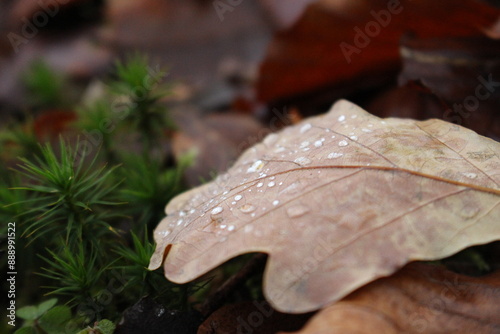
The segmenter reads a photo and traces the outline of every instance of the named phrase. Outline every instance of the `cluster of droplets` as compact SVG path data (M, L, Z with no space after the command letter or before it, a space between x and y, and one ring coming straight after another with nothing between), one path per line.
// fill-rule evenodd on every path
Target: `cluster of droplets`
M274 133L267 136L263 141L264 149L261 153L268 160L290 161L301 167L309 167L316 161L324 159L338 159L346 156L346 149L354 142L358 142L361 135L364 135L373 132L373 123L365 124L363 128L357 129L355 124L349 124L348 119L355 119L359 117L356 113L349 115L337 115L336 118L337 123L336 128L343 128L342 133L337 133L331 129L321 127L321 121L301 124L294 128L287 128L279 135ZM262 160L256 160L248 163L251 164L247 169L247 173L260 172L259 177L265 177L266 173L262 171L265 164ZM298 136L293 132L298 130L300 137L304 139L297 145L294 139ZM325 148L334 148L338 148L334 150L325 150Z
M253 234L262 234L262 232L249 227L242 226L238 227L238 219L228 219L229 216L234 217L238 213L251 218L255 218L272 208L279 206L280 200L272 200L268 206L256 205L251 201L258 199L262 202L263 197L257 194L266 192L275 187L284 185L282 181L278 182L275 175L267 176L270 171L266 166L267 162L261 160L257 160L253 162L249 162L250 166L244 170L249 175L241 180L231 191L216 189L209 190L206 197L215 196L202 204L200 217L206 222L206 215L210 216L210 222L202 229L207 232L214 233L219 239L219 243L227 240L228 234L241 228L245 233L253 231ZM230 221L235 223L227 223Z
M362 134L372 133L373 124L371 123L360 129L360 133L361 134L355 134L356 127L348 125L347 118L356 119L359 115L354 114L349 117L346 115L339 115L336 119L340 127L344 128L347 133L350 128L351 132L346 135L332 133L333 131L327 128L323 130L328 134L325 136L321 136L315 139L302 141L299 146L299 150L293 151L290 152L295 153L299 151L308 151L312 148L319 148L328 145L328 147L335 147L328 142L331 139L335 140L335 146L339 148L338 150L327 152L325 158L330 159L337 159L343 157L346 153L341 151L352 143L359 140L359 135ZM307 166L312 164L314 159L314 153L307 156L299 156L294 159L293 162L301 166ZM306 123L300 127L300 133L305 134L315 127L309 123ZM314 134L317 135L318 131ZM318 127L317 129L322 129Z
M371 123L369 123L364 127L360 129L361 133L356 135L356 126L350 126L347 121L348 117L345 115L339 115L337 120L345 130L346 133L349 129L351 132L347 133L349 134L341 137L337 143L337 146L341 149L338 151L330 151L325 158L330 159L337 159L343 157L346 153L341 151L343 149L349 146L352 142L356 142L359 140L359 136L363 134L368 134L373 132L372 128L375 126ZM355 119L358 117L357 113L350 116L351 119ZM334 139L336 135L332 135L331 138ZM331 130L327 129L326 132L331 132Z
M255 148L250 149L246 159L237 164L240 166L233 170L235 177L238 181L230 187L231 191L226 190L222 191L223 187L235 182L230 179L229 174L223 174L215 180L216 186L211 193L202 195L206 198L212 198L204 202L199 198L192 200L193 207L199 207L198 217L210 216L210 220L216 225L221 236L238 229L237 225L226 224L225 215L237 212L255 218L267 210L285 205L278 199L271 199L268 205L256 205L245 199L245 193L252 194L251 198L262 200L257 194L266 192L270 189L279 186L279 190L272 192L278 194L280 190L294 190L294 184L282 186L283 182L276 181L274 176L268 177L270 170L267 166L269 160L289 160L302 167L310 166L318 155L328 159L338 159L344 157L346 153L341 151L352 143L358 141L358 135L372 133L373 124L369 123L359 130L359 134L355 133L356 127L347 125L348 116L340 115L336 119L346 131L351 130L347 135L335 133L330 129L321 127L308 123L299 125L299 132L302 137L306 137L313 128L315 132L295 147L290 147L293 141L288 142L288 138L297 138L293 134L293 129L288 129L281 135L273 133L265 137L260 147L265 147L262 159L255 159L259 154L259 150ZM192 209L178 212L178 217L172 219L168 228L160 232L165 236L171 233L171 229L180 226L187 226L194 218L186 216L195 214L196 210ZM311 210L304 205L296 205L285 208L289 218L297 218L307 213ZM251 232L255 229L251 223L242 226L243 232ZM326 155L322 155L326 146L339 148L334 151L326 151ZM357 118L356 114L350 116L351 120ZM473 178L471 173L465 177ZM307 152L307 155L301 155L301 152ZM320 147L322 151L314 151ZM336 140L332 144L329 140ZM215 197L219 203L215 203ZM246 174L246 177L239 177ZM320 169L317 174L321 173Z
M161 238L165 238L172 234L173 230L177 228L184 228L190 224L196 216L197 210L192 208L188 210L182 210L174 214L169 215L167 220L169 223L165 228L161 229L155 231L155 235Z

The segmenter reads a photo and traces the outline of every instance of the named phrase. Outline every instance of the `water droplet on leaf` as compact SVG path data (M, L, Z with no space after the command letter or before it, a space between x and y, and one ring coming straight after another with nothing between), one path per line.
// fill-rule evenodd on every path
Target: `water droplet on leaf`
M345 140L343 140L338 143L338 144L340 147L344 147L348 145L348 142Z
M305 157L300 157L294 160L294 162L298 164L303 166L306 165L310 164L312 162L309 158Z
M245 213L250 213L256 210L255 206L248 204L246 204L242 206L238 209L242 212Z
M223 209L222 207L215 207L211 212L212 215L215 215L220 213L224 210Z
M287 209L287 215L291 218L296 218L302 216L310 211L310 208L302 204L300 205L293 206Z
M264 162L261 160L257 160L259 161L254 162L254 164L250 167L247 169L247 173L250 173L255 172L261 170L264 166Z
M344 156L342 155L344 154L340 153L333 152L331 153L326 157L329 159L334 159Z
M300 148L305 148L311 143L307 141L305 141L300 144Z
M270 146L274 144L278 140L279 136L277 134L273 133L272 133L268 135L267 135L263 141L263 142L265 145Z
M473 173L461 173L468 178L473 179L477 178L477 174Z
M300 133L304 133L312 128L312 125L308 123L306 124L304 124L300 129Z

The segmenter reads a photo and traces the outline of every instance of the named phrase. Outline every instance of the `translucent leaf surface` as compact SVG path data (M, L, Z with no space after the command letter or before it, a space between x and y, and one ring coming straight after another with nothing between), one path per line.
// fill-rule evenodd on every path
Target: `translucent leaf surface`
M263 142L247 150L227 173L212 182L180 195L172 200L166 208L167 216L155 230L157 249L150 262L150 269L158 268L164 262L167 279L177 282L188 282L234 256L249 252L265 252L269 254L264 280L264 292L270 303L279 310L289 312L307 312L340 299L361 286L379 277L390 275L410 261L443 258L469 246L500 239L500 144L464 128L438 120L418 121L402 119L379 119L347 101L339 101L328 114L308 119L265 138Z

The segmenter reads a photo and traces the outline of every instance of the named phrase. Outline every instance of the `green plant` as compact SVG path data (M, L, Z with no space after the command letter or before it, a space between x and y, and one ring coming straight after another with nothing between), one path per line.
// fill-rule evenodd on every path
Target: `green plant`
M170 168L163 167L161 162L153 158L147 156L139 157L135 155L123 155L122 160L125 166L121 170L124 181L124 186L122 192L122 199L128 203L127 208L127 212L138 219L135 225L137 233L141 234L143 229L147 226L151 230L164 215L163 209L166 202L185 189L182 180L182 176L185 170L190 164L192 160L191 156L187 155L178 161L177 166Z
M120 116L123 120L131 125L138 130L144 145L146 153L159 143L160 138L164 137L163 133L165 129L174 128L174 124L168 116L164 107L159 101L166 93L166 89L161 84L161 80L165 76L165 72L160 68L154 69L148 65L148 58L144 56L137 55L128 57L124 63L119 61L116 64L116 79L109 83L112 92L118 95L126 97L129 101L125 104Z
M0 203L2 203L0 206L0 219L4 222L11 220L24 212L25 208L23 204L29 200L28 194L24 191L12 191L12 186L19 184L20 180L19 176L10 173L6 170L0 170ZM7 226L6 224L2 224L1 232L3 233Z
M100 321L95 323L93 327L89 327L77 333L78 334L113 334L116 327L113 322L110 321L110 320L104 319Z
M146 269L155 246L150 231L164 215L164 206L167 201L185 189L182 178L184 170L191 163L191 156L187 156L174 163L162 148L169 139L168 132L174 127L159 99L166 94L160 81L164 73L147 65L147 57L135 56L118 63L116 76L109 85L114 94L84 107L76 108L78 116L71 126L79 134L60 139L59 143L39 143L31 117L25 122L13 123L0 134L0 217L5 221L15 221L17 229L16 245L24 260L17 263L18 277L18 305L30 305L39 302L42 295L38 288L43 287L43 294L57 296L61 304L55 302L20 308L24 324L19 333L62 333L63 319L73 329L66 333L112 333L113 324L126 308L134 304L145 295L152 296L166 308L189 310L207 288L208 280L182 285L175 284L165 279L163 269L152 271ZM62 82L44 64L38 64L31 75L28 84L40 105L53 106L61 102ZM135 145L133 149L115 139L125 137L132 142L139 136L143 145ZM116 110L114 101L128 100L125 109ZM53 78L52 87L44 87L44 82ZM62 320L56 321L54 314Z
M113 147L113 138L112 134L115 129L115 125L118 121L115 115L111 112L111 108L109 102L103 98L83 107L77 108L79 119L77 126L84 134L92 138L93 136L94 144L100 145L101 151L104 155L105 160L109 162L115 162L116 160L115 151Z
M41 61L34 61L24 76L24 83L30 95L31 104L40 107L59 107L65 105L67 102L64 94L63 93L66 89L67 82L65 78L55 72L45 63Z
M112 263L102 259L102 251L98 248L91 248L86 251L82 243L79 243L76 251L68 247L61 247L58 253L47 248L47 252L51 255L51 258L40 256L50 267L43 267L41 275L48 278L58 285L46 287L51 290L50 294L67 295L72 306L85 301L90 298L102 287L105 280L105 275Z
M0 155L1 160L7 160L13 156L22 156L26 158L30 158L33 156L38 156L41 154L39 142L35 134L34 127L34 123L33 118L29 117L24 123L20 124L18 123L10 124L4 131L0 132L0 144L2 148Z
M27 186L14 188L14 189L32 192L34 196L24 203L32 207L20 216L24 222L26 236L33 240L49 234L59 235L64 234L66 243L82 242L84 240L95 244L103 235L114 231L108 221L120 215L108 208L119 204L118 202L110 201L109 197L118 185L110 182L110 177L115 168L108 168L102 167L92 170L95 160L91 160L87 167L78 152L85 156L86 152L77 145L75 150L69 149L61 139L59 148L61 157L57 157L53 149L48 145L41 147L42 157L35 157L34 161L23 158L20 159L24 164L19 165L20 173L30 181Z
M131 232L132 245L131 247L126 244L120 244L115 247L114 252L119 256L121 264L117 266L117 269L122 269L124 274L130 278L125 287L129 293L140 296L149 295L153 295L159 297L168 292L172 287L171 283L165 281L161 270L157 271L151 271L147 269L149 260L154 251L155 245L148 240L147 232L141 240L135 233ZM170 295L169 298L174 297Z
M23 307L17 310L16 315L20 318L24 320L23 326L19 329L13 334L67 334L66 325L71 319L71 309L67 306L56 306L58 300L54 298L41 303L36 306L29 306Z
M188 308L187 299L190 292L197 288L196 284L179 286L165 280L162 270L151 272L146 268L154 249L147 227L148 223L160 218L164 202L155 198L164 195L172 197L182 189L181 174L189 159L183 159L177 167L166 168L141 156L132 155L123 159L124 165L112 167L97 162L98 152L91 156L76 143L74 149L62 140L56 150L47 144L40 148L41 155L30 159L22 158L17 171L18 182L25 185L0 192L11 203L7 207L19 213L18 217L24 232L22 239L31 241L30 249L37 250L25 253L32 257L38 253L43 262L39 273L49 294L59 295L73 309L86 304L99 304L101 294L105 291L114 271L120 271L127 293L113 295L117 305L102 305L88 314L79 314L81 324L90 323L97 318L107 317L116 318L120 312L119 305L130 305L146 294L156 295L166 305L178 308ZM122 208L129 207L128 215L122 214L123 209L115 210L119 203ZM133 222L130 227L114 228L125 222ZM149 210L154 211L147 216L142 213ZM118 182L128 175L127 182ZM124 203L129 200L135 201L130 205ZM126 191L133 188L137 186L137 191ZM30 258L34 265L37 259Z

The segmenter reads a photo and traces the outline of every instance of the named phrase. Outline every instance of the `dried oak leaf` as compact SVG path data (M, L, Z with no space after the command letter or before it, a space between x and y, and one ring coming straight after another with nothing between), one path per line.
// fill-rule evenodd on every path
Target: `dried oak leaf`
M391 277L378 280L356 291L342 300L322 310L310 320L306 326L295 334L315 334L326 333L330 334L379 333L393 334L398 333L416 334L421 333L433 334L442 333L500 333L500 327L500 270L485 277L475 278L456 274L443 268L421 263L412 263Z
M150 269L160 268L166 253L165 272L167 278L176 282L190 281L236 255L251 252L264 252L269 254L264 280L264 294L276 310L294 313L311 311L337 300L378 277L390 275L412 260L443 258L469 246L500 239L500 144L457 125L438 120L419 121L391 118L383 120L346 101L338 101L327 114L307 119L276 134L270 134L260 143L244 152L232 168L212 182L177 196L166 207L167 216L155 230L156 250L150 261Z

